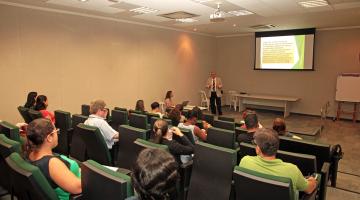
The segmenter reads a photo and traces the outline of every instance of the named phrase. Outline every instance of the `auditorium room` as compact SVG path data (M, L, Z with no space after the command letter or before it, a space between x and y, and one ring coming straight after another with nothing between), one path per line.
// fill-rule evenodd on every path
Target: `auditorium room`
M360 200L360 0L0 0L0 86L2 95L0 102L0 200L62 200L66 199L89 200L256 200L272 199L285 200Z

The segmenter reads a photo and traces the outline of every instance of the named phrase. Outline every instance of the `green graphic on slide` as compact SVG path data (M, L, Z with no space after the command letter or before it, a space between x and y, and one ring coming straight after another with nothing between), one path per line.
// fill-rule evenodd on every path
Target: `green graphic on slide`
M299 60L298 61L293 67L293 69L304 69L304 57L305 41L305 35L296 35L295 38L296 44L298 51Z

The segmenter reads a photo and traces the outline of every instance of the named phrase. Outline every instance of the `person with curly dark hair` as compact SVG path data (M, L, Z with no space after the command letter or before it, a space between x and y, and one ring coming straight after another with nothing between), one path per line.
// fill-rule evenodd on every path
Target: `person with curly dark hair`
M179 178L178 171L178 165L173 156L169 153L165 151L158 149L145 149L141 151L133 167L131 178L133 186L136 192L137 196L130 199L147 200L171 200L176 199L177 194L176 189L176 184Z

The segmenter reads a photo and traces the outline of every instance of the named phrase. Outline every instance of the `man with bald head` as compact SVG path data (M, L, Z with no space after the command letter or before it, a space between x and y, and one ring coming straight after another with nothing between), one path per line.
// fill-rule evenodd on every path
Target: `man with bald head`
M209 91L208 95L210 96L210 106L212 114L216 114L216 110L217 110L219 115L222 115L221 102L222 90L221 90L223 86L220 78L216 76L216 74L213 70L210 74L210 76L207 81L206 87ZM215 104L216 102L216 106Z

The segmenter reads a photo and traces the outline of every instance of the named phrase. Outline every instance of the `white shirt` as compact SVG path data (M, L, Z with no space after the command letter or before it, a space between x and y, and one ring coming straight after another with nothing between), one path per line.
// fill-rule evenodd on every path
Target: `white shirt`
M192 134L195 141L196 142L200 141L199 140L199 139L194 133L194 131L195 125L186 125L183 123L179 123L178 126L180 128L182 128L190 130Z
M91 114L89 117L83 124L93 126L99 128L100 131L103 136L108 148L111 149L114 144L115 140L113 138L117 133L105 120L105 119L99 116Z

